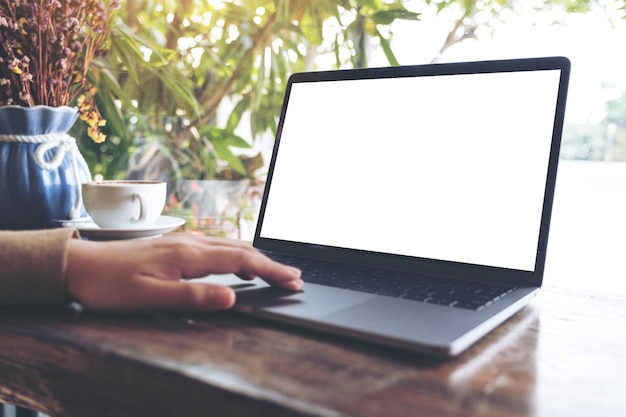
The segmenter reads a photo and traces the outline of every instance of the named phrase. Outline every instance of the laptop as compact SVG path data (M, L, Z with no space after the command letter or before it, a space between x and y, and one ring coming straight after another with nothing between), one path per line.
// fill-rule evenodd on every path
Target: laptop
M230 275L210 279L234 287L237 292L236 311L357 340L422 354L444 357L455 357L525 306L541 289L571 62L565 57L531 58L296 73L288 81L253 246L276 260L302 268L305 284L302 292L294 293L271 287L259 279L246 283Z

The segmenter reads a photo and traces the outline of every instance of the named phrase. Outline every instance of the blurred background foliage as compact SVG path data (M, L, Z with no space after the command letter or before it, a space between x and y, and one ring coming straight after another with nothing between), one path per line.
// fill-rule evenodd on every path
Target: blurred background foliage
M90 143L78 123L73 131L93 173L107 179L139 177L157 179L188 178L201 179L222 178L227 179L252 178L264 164L255 142L259 137L275 135L286 82L290 74L298 71L369 66L372 49L381 50L389 65L400 65L393 48L393 24L402 19L421 25L420 14L409 10L405 5L418 3L449 22L449 28L431 62L436 62L447 49L463 40L475 38L477 32L492 33L504 17L532 7L538 12L550 10L552 16L596 10L603 7L603 0L546 0L530 3L519 0L425 0L421 1L381 0L245 0L122 0L122 5L112 22L109 53L96 60L89 75L98 87L96 99L107 124L105 128L108 138L104 144ZM611 157L620 157L621 153L613 148L621 144L626 116L624 96L607 103L607 118L601 125L573 126L565 131L563 156L578 159L604 159L608 152L606 141L597 144L599 131L613 133L614 139ZM420 48L420 39L415 39L415 47ZM624 0L618 3L624 12Z
M319 54L333 54L336 68L348 66L365 66L370 37L378 38L392 64L396 64L388 40L379 29L398 19L417 20L418 15L407 10L400 1L386 2L379 0L338 1L260 0L240 2L188 0L124 0L111 28L109 53L98 60L90 75L98 88L96 99L107 124L108 141L103 145L95 145L86 140L79 141L93 173L108 179L137 176L148 178L237 178L251 176L260 165L257 155L239 151L252 150L254 138L264 134L274 135L288 76L293 72L316 69L314 61ZM325 22L334 21L338 29L325 47ZM245 139L240 133L243 119L246 123ZM227 115L218 120L218 110Z

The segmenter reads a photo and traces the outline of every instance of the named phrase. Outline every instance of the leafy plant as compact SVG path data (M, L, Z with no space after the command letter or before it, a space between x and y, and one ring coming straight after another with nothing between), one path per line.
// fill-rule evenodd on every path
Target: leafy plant
M392 65L397 63L383 29L397 19L417 20L418 15L407 10L400 1L364 0L354 1L254 0L243 3L226 1L125 0L111 27L111 47L108 56L95 62L90 77L98 86L96 100L108 120L107 131L116 145L98 148L85 146L82 151L91 161L94 171L108 177L123 175L154 176L161 178L191 177L195 178L252 177L260 155L252 149L256 137L275 134L286 82L292 72L315 69L315 58L326 53L334 56L336 67L367 65L365 37L378 37ZM333 21L337 29L332 42L325 42L324 26ZM118 154L119 146L135 155L129 160ZM131 172L122 172L125 162L132 166Z

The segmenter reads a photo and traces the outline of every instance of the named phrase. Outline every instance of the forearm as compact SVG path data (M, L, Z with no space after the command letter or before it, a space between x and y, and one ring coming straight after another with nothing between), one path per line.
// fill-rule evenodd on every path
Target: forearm
M69 242L72 238L79 237L75 229L59 228L46 230L28 231L0 231L0 305L61 306L67 302L65 279L66 275Z

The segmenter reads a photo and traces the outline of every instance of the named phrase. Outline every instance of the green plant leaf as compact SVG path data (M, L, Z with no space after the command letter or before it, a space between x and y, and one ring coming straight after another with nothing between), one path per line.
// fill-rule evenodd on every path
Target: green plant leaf
M420 19L420 13L411 12L403 8L398 8L396 9L382 10L372 14L371 18L374 23L380 25L389 25L398 19L401 20L409 20L416 21Z
M390 65L398 67L399 63L391 47L389 40L384 37L380 31L376 30L376 33L380 43L382 49Z

